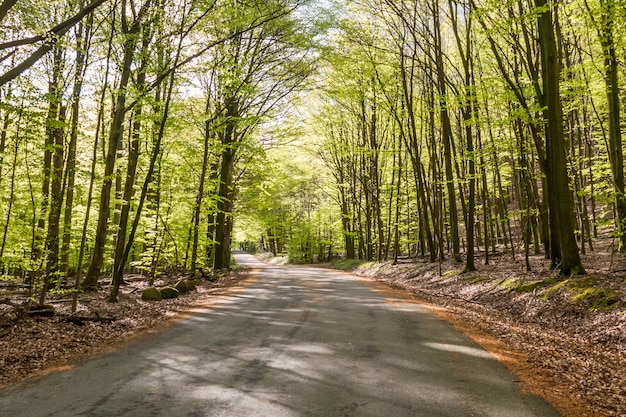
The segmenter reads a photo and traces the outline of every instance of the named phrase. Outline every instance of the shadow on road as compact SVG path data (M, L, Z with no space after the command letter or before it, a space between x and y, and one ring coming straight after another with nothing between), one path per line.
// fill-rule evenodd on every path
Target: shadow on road
M220 299L211 306L159 333L149 336L127 349L84 364L71 371L52 375L43 381L17 385L0 396L0 416L134 416L325 416L394 416L492 416L496 417L559 416L541 400L521 393L514 376L472 341L429 313L420 305L392 290L374 289L369 284L339 272L301 266L280 267L263 265L243 255L243 261L256 268L257 278L243 290Z

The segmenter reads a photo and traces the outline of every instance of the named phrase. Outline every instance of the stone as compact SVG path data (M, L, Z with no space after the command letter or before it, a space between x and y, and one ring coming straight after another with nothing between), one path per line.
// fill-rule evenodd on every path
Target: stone
M160 290L163 299L167 299L176 298L179 296L179 292L176 288L170 287L165 287Z
M179 291L180 294L186 293L195 290L196 285L193 281L186 279L182 279L175 284L174 288Z
M152 286L147 288L142 292L142 300L149 301L160 301L164 298L163 297L161 293L156 287Z

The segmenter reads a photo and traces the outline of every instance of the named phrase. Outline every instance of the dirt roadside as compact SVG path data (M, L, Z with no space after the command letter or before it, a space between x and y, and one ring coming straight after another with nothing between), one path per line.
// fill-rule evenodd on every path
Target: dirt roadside
M141 301L141 291L147 287L146 280L139 277L127 277L128 285L121 286L118 303L108 303L106 299L109 292L108 286L104 284L97 290L80 294L77 315L86 320L74 320L70 314L71 295L65 294L50 295L49 302L55 307L56 313L53 317L21 315L13 306L1 302L9 300L16 304L26 301L25 294L2 295L0 302L0 387L4 387L41 374L65 369L81 361L120 347L147 332L155 331L160 326L168 325L195 308L211 302L217 296L236 290L250 274L244 270L234 270L215 281L202 280L195 290L175 298L155 302ZM160 287L173 285L181 276L164 277L155 284Z
M601 255L596 254L594 262L587 258L589 275L578 278L559 278L547 269L543 257L532 257L533 270L542 272L528 272L506 255L493 258L490 265L479 265L479 271L466 274L461 272L463 265L447 262L440 265L414 260L404 260L395 265L390 262L364 264L352 271L356 275L378 281L411 293L416 299L425 303L433 312L452 323L492 353L519 378L523 389L545 398L565 417L611 417L626 416L626 296L623 273L608 273L602 270L609 263L602 263Z

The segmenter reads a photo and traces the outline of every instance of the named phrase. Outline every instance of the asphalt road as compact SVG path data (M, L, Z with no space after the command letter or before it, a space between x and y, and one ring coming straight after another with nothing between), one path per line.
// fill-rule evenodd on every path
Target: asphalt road
M514 376L471 340L400 292L341 273L320 268L291 266L267 266L246 255L237 255L238 262L253 265L256 271L253 278L237 290L169 327L141 338L127 348L84 363L70 370L35 379L0 391L0 417L74 416L97 417L113 416L152 417L214 416L233 417L261 416L266 417L295 416L341 417L348 416L394 417L413 416L551 417L560 415L539 398L522 394Z

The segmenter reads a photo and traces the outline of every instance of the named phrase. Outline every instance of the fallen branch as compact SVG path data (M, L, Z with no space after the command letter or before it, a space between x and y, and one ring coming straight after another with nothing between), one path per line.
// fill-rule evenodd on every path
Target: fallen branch
M51 304L55 304L70 303L74 300L70 299L61 299L57 300L49 300L48 303ZM81 298L80 301L82 303L97 301L100 299L96 298Z
M104 322L109 323L118 320L118 317L100 316L99 315L93 316L83 316L72 314L66 315L57 315L64 320L72 323L78 325L82 325L86 322Z
M44 306L35 305L28 310L27 313L29 316L50 317L54 316L55 315L55 311L53 307L49 305L42 305Z
M25 311L27 309L21 304L19 304L12 301L8 298L6 298L1 300L0 299L0 304L3 304L8 305L17 309L21 311Z

